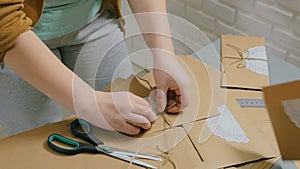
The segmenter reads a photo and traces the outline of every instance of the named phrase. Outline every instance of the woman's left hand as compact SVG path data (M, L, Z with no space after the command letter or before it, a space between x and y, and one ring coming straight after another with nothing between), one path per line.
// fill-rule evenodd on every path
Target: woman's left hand
M158 57L156 54L154 61L154 67L153 72L155 81L157 86L156 91L156 99L158 110L158 112L163 112L167 108L167 113L177 113L189 105L190 85L190 78L183 69L176 57L172 54L164 52L159 52L160 54Z

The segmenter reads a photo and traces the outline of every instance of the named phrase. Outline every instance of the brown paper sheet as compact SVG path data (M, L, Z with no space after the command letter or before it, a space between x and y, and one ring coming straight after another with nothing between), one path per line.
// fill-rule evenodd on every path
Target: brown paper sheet
M245 62L237 59L240 57L237 51L227 45L231 45L240 49L241 51L258 46L265 46L265 42L263 37L238 36L229 36L221 35L221 58L222 76L221 83L222 87L244 88L247 89L262 89L262 87L269 85L269 80L268 76L250 70L245 67L238 67ZM229 58L227 57L233 57L236 59ZM262 62L268 63L265 61L257 61Z
M21 169L25 168L36 169L54 169L52 168L61 169L69 168L76 169L93 169L98 168L121 169L127 168L130 169L139 169L144 167L137 166L124 161L113 158L103 154L91 154L85 153L74 155L63 155L49 148L46 142L49 135L53 133L57 133L67 137L81 141L83 141L73 136L70 130L70 124L74 118L49 125L1 140L0 141L0 147L1 169ZM137 138L125 136L118 133L110 132L99 129L93 131L106 145L118 147L143 153L159 154L170 159L169 161L162 157L163 162L158 162L147 160L143 160L143 161L156 166L162 169L174 169L174 164L177 169L194 168L204 168L198 155L193 146L187 137L185 131L181 126L161 132L153 133L150 135L143 135ZM170 153L166 155L161 151Z
M230 142L213 134L206 125L207 125L206 120L196 122L189 134L196 148L203 158L205 163L211 164L210 168L220 168L253 161L265 158L269 158L279 156L279 152L276 141L273 131L272 126L267 113L266 110L261 109L257 108L240 108L238 104L234 99L238 97L251 96L251 94L242 92L230 92L227 96L227 100L226 105L230 110L234 117L237 121L246 134L250 141L247 143L242 143ZM254 96L261 96L258 92L253 95L252 93L252 98L260 98Z
M178 114L165 114L165 118L162 116L159 117L152 127L151 131L147 131L148 133L158 131L175 126L181 125L187 123L197 120L209 117L219 113L215 110L215 104L220 104L224 103L225 97L225 93L219 90L219 80L220 73L211 71L212 67L204 64L198 60L190 56L180 56L179 59L185 70L191 78L190 99L190 105ZM132 77L128 79L118 79L105 91L130 91L135 94L144 98L149 96L149 94L151 91L149 85L145 82L135 77ZM156 86L154 80L152 73L150 73L142 77L143 79L148 81L152 86ZM166 121L170 121L169 125Z
M294 81L296 82L291 82L284 84L277 85L271 86L264 88L264 95L269 114L272 121L273 126L279 146L281 154L283 159L290 160L300 160L300 129L291 121L289 117L286 113L282 105L282 101L287 100L296 99L300 99L300 81ZM296 113L299 114L300 110L296 110Z
M247 110L240 108L235 99L236 97L251 98L262 98L261 92L253 92L247 91L243 92L235 91L231 92L225 89L220 89L220 72L211 67L204 64L191 57L183 56L180 59L182 65L190 65L184 68L189 73L192 78L191 95L191 105L181 113L176 115L166 115L174 127L167 126L162 116L155 122L151 129L135 137L131 137L115 132L106 131L101 129L95 129L95 134L108 145L123 148L142 153L166 155L161 152L168 152L170 158L178 169L192 168L203 169L212 169L224 167L247 162L267 157L272 157L278 155L277 150L269 120L265 110L253 108ZM0 148L1 168L5 169L32 168L30 169L51 168L87 168L104 168L119 169L128 168L137 169L141 167L101 154L80 154L72 156L64 155L58 153L49 148L46 142L48 136L53 133L57 133L71 138L75 138L70 131L69 125L73 119L69 119L61 122L52 124L17 135L1 140L0 141ZM205 118L220 115L216 107L225 103L232 111L234 116L247 134L251 142L244 144L230 143L218 137L213 135L203 144L198 144L199 134L205 124ZM119 79L112 84L111 91L130 91L142 97L147 97L150 91L146 84L133 77L129 80ZM147 160L144 161L164 169L173 169L174 167L170 161L166 160L162 163ZM146 75L149 81L153 84L153 77L150 75ZM188 138L186 133L190 133ZM206 133L205 137L211 133Z
M242 164L232 167L227 167L223 169L269 169L281 158L279 157L275 157L277 158L265 159L259 160L257 161L244 164Z
M189 133L194 145L203 158L205 163L209 164L209 168L220 168L253 161L265 158L275 157L279 156L279 152L272 126L266 109L262 108L241 108L235 99L238 98L263 98L262 93L257 91L240 91L228 89L226 93L226 105L249 139L249 142L244 143L230 142L220 137L213 134L207 126L207 120L203 120L197 121Z

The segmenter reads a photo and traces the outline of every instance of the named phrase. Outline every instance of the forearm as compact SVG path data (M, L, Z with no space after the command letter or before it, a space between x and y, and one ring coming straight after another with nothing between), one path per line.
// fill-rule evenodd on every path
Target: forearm
M93 90L86 84L81 80L71 71L60 62L56 57L38 38L32 31L27 31L19 36L13 48L7 52L4 58L4 62L12 69L24 79L41 91L71 111L75 112L73 97L74 98L73 86L75 80L77 85L81 87L76 88L84 91L82 92L92 92Z
M172 40L168 18L166 10L166 4L165 0L129 0L129 3L133 12L136 14L136 19L138 23L144 38L147 44L150 49L158 49L166 50L172 54L174 53L174 50ZM156 51L152 50L152 53Z
M156 93L157 95L158 111L161 112L165 109L167 101L165 96L169 90L175 92L176 96L168 100L169 101L171 100L176 102L176 105L169 109L168 112L179 112L188 105L189 101L189 77L181 67L174 54L174 50L170 28L166 8L166 0L128 0L132 9L132 11L136 14L135 17L145 40L153 55L154 59L154 66L153 73L157 88L158 89Z
M143 99L127 92L122 92L108 93L96 91L83 81L59 61L56 57L36 36L32 31L27 31L19 36L16 41L14 47L7 52L4 58L4 62L23 78L35 87L62 105L75 113L78 117L85 120L98 127L110 130L115 130L130 134L138 134L140 131L140 127L148 130L151 126L151 122L155 120L156 118L155 114L151 111L149 103Z

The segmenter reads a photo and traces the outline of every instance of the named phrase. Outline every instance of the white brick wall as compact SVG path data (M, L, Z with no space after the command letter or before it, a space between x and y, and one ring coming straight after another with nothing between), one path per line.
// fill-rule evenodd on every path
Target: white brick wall
M271 34L272 26L272 25L266 23L258 19L253 16L249 15L246 13L241 12L237 12L236 17L235 25L239 30L243 31L248 32L249 35L256 35L263 36L269 39Z
M232 7L233 8L234 8L239 11L243 11L252 12L254 4L253 6L253 0L220 0L220 2L224 3L224 4Z
M292 30L300 35L300 16L294 16L294 18L293 18L291 26Z
M187 17L189 21L193 23L197 26L199 27L203 27L209 30L211 30L213 31L215 27L215 18L202 12L202 11L197 10L188 6L186 12L186 19Z
M213 16L230 23L234 23L235 15L235 11L237 11L233 8L218 2L219 1L208 0L204 0L203 2L203 6L202 10L208 13L208 14Z
M276 25L277 24L284 25L282 26L288 25L292 22L291 21L293 14L292 12L288 12L280 9L275 6L258 1L255 3L255 7L253 12L258 16L259 16L265 19L266 22L269 22Z
M220 37L221 34L246 35L263 36L266 38L268 52L296 66L300 67L300 0L167 0L168 12L171 14L179 16L185 19L198 27L207 34L210 39L213 40ZM186 41L192 41L197 44L197 40L202 41L195 35L183 36ZM124 9L129 7L125 5ZM187 29L185 32L189 32Z
M289 10L291 9L297 11L295 12L300 12L300 1L298 0L277 0L278 4L283 6L288 8L286 9Z

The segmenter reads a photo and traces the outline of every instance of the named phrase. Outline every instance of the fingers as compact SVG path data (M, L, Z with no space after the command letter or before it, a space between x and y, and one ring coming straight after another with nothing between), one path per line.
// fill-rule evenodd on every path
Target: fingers
M177 89L173 88L175 87L171 88L176 90L172 90L172 92L168 91L168 97L167 112L170 113L177 113L181 111L183 109L188 106L189 102L189 91L187 90L182 92L178 87Z
M164 111L167 104L167 99L166 95L167 91L167 88L161 89L163 88L158 88L154 90L150 93L150 97L154 98L157 110L155 110L159 113Z
M147 130L151 128L152 124L150 123L138 123L132 122L128 120L127 123L132 125L141 129L141 128L145 130Z
M133 113L144 117L150 122L152 122L156 120L157 118L156 114L155 114L151 108L152 107L147 107L140 105L136 105L134 111L133 109Z
M92 123L99 127L111 130L113 129L120 132L126 133L132 135L139 134L141 128L147 130L151 127L153 121L155 121L157 117L152 110L150 104L145 100L129 92L115 92L110 94L103 93L99 93L101 101L98 106L100 111L99 112L108 123L109 127L104 127L103 122L98 120L92 117L89 121L97 121Z
M136 97L134 99L137 104L149 107L150 107L152 106L148 103L150 102L148 102L144 99L133 94L132 93L133 97Z
M125 133L131 135L135 135L139 134L142 128L146 130L148 130L151 126L151 122L141 123L141 121L148 121L145 117L138 115L134 114L130 114L132 115L128 117L119 116L115 118L115 121L112 121L111 126L112 124L113 129L119 132Z
M124 121L121 125L120 130L117 131L131 135L137 135L139 134L141 130L140 127L138 127L129 123L128 123Z
M181 110L181 105L178 99L174 100L176 99L172 100L174 99L169 99L171 100L168 100L167 108L164 110L168 113L179 113ZM177 96L176 98L178 98Z
M190 92L188 88L186 87L182 87L181 92L181 96L180 94L179 100L181 104L181 109L183 109L189 105L190 99Z
M152 122L156 120L157 117L156 114L152 111L151 106L147 101L137 96L133 95L133 105L134 103L133 113L144 117L149 121L147 122Z
M125 117L125 121L137 127L140 127L145 129L146 130L150 128L151 126L151 122L145 117L144 116L132 113L128 114L123 115L124 119Z

